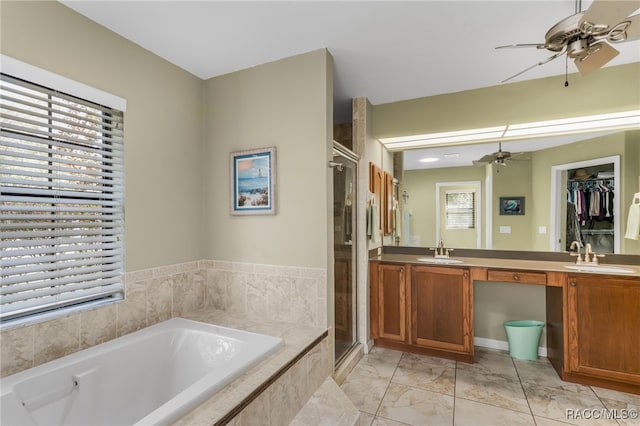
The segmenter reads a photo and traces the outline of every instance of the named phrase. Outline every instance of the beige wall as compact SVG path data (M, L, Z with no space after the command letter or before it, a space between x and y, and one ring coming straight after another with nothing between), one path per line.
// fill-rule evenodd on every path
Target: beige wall
M413 170L406 170L403 175L403 186L409 195L408 202L404 207L411 212L411 235L420 235L420 246L432 247L436 242L436 231L435 226L436 220L435 201L437 197L436 190L436 183L471 181L479 181L483 189L481 198L482 224L482 232L481 236L483 243L485 226L484 217L484 189L485 171L483 167L469 167L441 168L435 169ZM443 241L447 247L456 247L447 241Z
M326 92L332 89L331 57L326 50L318 50L305 54L289 58L207 80L204 85L204 144L201 161L204 185L203 197L206 226L203 230L205 258L269 264L328 268L328 209L330 175L328 167L332 136L332 103ZM229 209L229 152L270 146L276 146L277 172L276 215L252 216L231 216Z
M515 158L505 166L491 165L493 186L492 195L492 248L496 249L517 250L531 250L531 230L533 230L533 222L532 218L539 207L536 201L532 199L532 185L538 185L537 179L533 184L532 173L532 162ZM500 197L518 197L525 196L525 215L500 215ZM510 233L500 233L500 227L510 227Z
M1 1L2 53L28 63L125 98L128 103L125 119L125 145L126 267L128 271L207 258L299 266L328 267L327 200L330 180L326 165L332 124L332 64L330 54L322 50L216 78L205 82L87 19L57 2ZM277 146L278 187L276 216L230 217L229 212L229 152L266 146Z
M564 75L541 79L498 85L485 88L379 105L374 106L373 114L374 124L373 132L376 138L476 128L560 118L570 116L577 116L636 109L640 104L640 62L624 65L604 68L585 77L581 77L576 74L569 75L570 87L564 88Z
M630 206L632 202L634 194L640 192L640 131L634 131L625 133L625 150L622 165L622 169L623 185L621 189L622 193L622 216L623 232L625 232ZM640 254L640 240L622 239L622 253L629 253Z
M96 24L57 2L1 1L1 53L22 61L111 93L126 99L128 106L125 116L125 133L126 267L128 271L201 259L203 255L200 239L203 223L201 203L202 187L198 165L201 148L201 80Z

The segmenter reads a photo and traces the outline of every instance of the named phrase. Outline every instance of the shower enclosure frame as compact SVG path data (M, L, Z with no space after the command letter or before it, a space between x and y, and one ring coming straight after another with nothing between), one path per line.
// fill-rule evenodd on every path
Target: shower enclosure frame
M358 213L358 173L359 159L357 155L335 141L333 147L333 160L328 163L333 170L333 216L334 292L333 298L334 308L334 351L336 368L355 349L359 346L358 325L358 273L358 245L359 241L357 221ZM345 172L351 174L350 180L343 176L342 181L336 178ZM345 225L344 220L348 217L350 223ZM343 188L335 188L340 184L344 184Z

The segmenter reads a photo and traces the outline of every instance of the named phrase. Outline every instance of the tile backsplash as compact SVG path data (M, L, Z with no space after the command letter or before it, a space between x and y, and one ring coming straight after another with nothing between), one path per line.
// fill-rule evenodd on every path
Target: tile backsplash
M245 315L249 318L271 320L321 327L327 327L327 288L326 269L267 265L236 262L203 260L125 273L125 299L119 302L74 313L54 319L4 330L0 334L0 378L32 367L135 331L173 317L204 308L211 308Z

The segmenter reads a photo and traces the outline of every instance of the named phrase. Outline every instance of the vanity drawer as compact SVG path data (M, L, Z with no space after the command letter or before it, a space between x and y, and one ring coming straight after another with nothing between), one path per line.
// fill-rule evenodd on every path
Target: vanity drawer
M510 282L517 283L546 285L547 282L546 277L546 273L542 272L529 272L513 270L501 270L489 269L487 278L489 281Z

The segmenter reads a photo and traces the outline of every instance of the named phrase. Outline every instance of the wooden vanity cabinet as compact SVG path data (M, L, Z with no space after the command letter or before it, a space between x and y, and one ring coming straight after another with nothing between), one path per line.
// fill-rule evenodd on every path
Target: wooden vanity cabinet
M372 263L371 268L371 287L370 291L371 301L370 307L371 319L371 332L374 339L378 338L396 342L407 342L407 336L407 284L405 278L405 271L408 267L401 264Z
M469 274L468 269L428 267L417 266L412 268L410 301L411 307L411 343L420 347L445 350L464 353L471 353L472 342L471 321L470 315L472 301Z
M572 274L567 277L567 308L565 329L567 333L565 353L565 370L568 379L578 379L584 383L598 384L598 378L619 383L618 389L639 392L640 378L640 280L632 277Z
M466 268L440 267L372 262L370 268L370 317L371 333L376 345L389 348L431 355L437 355L473 363L472 288L469 272Z

